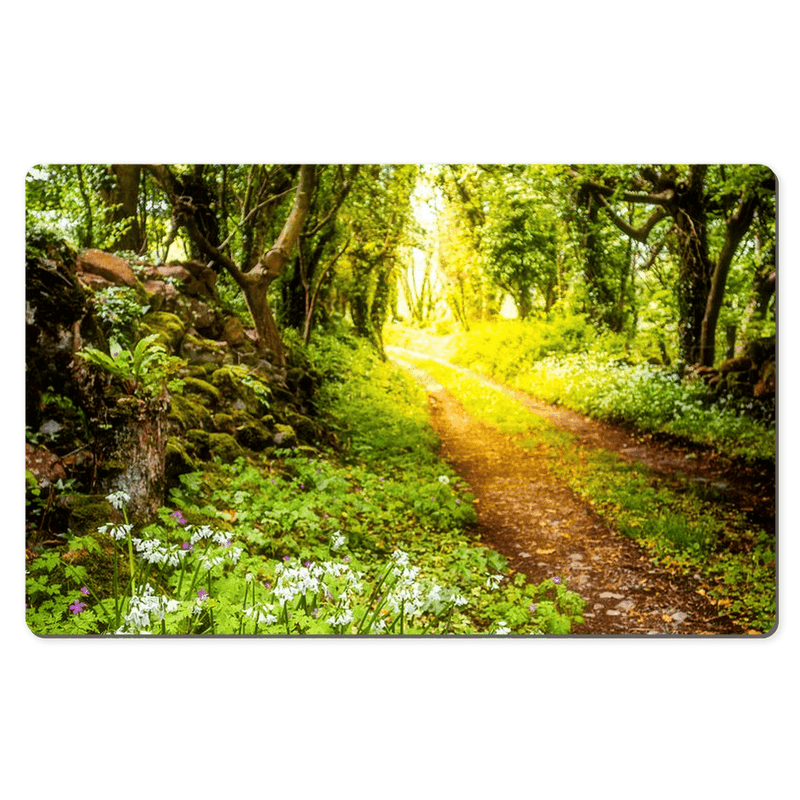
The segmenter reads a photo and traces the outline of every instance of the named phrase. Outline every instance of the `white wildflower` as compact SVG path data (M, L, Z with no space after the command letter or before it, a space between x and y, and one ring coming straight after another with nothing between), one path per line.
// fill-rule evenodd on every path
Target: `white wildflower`
M442 475L438 477L438 481L445 485L449 485L450 481L449 477L445 475Z
M331 538L331 542L330 546L332 550L338 549L346 544L346 537L340 533L342 531L336 531Z
M125 540L133 528L133 524L106 524L97 529L100 534L107 534L112 538L116 540Z
M497 626L494 632L495 635L506 635L510 633L510 630L507 625L505 621L500 620L497 622Z
M342 626L351 623L353 619L353 612L349 609L343 609L327 620L327 622L334 626Z
M130 502L130 495L123 491L118 491L109 494L105 497L113 507L118 510L122 510L124 505Z

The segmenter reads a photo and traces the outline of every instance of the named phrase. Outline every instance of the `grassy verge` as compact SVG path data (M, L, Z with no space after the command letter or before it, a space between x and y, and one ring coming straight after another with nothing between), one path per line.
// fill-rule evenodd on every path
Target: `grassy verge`
M709 504L701 490L690 484L669 486L641 466L631 465L613 453L581 446L574 437L516 403L505 394L479 380L431 359L412 359L454 394L471 414L508 435L519 435L518 445L523 448L542 448L552 474L587 501L621 534L637 540L657 562L679 573L700 574L704 580L697 589L709 596L716 606L746 628L761 632L771 630L775 620L775 555L773 538L764 532L752 529L742 517Z
M512 321L484 326L467 334L452 334L441 339L426 333L398 327L387 329L386 342L452 361L546 401L607 421L630 424L645 432L663 432L713 447L721 453L750 460L774 460L776 445L775 425L760 418L762 411L755 400L709 402L703 382L681 382L673 370L648 363L631 363L618 342L598 338L581 318L569 317L549 323L523 323Z

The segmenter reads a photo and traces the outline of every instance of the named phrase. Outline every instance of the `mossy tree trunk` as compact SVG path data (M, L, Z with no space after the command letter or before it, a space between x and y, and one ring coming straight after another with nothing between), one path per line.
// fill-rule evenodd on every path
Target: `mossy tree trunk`
M127 395L120 397L115 405L107 411L105 421L108 427L100 442L102 452L105 457L99 466L98 478L100 491L107 493L125 491L131 498L127 510L131 521L141 524L153 521L159 507L164 505L166 487L165 464L165 454L167 435L167 413L169 406L169 398L166 394L146 400Z

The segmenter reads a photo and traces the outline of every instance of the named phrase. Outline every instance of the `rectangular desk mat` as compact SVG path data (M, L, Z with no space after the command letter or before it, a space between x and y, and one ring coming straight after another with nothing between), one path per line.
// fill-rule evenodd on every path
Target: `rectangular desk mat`
M26 175L26 623L35 636L154 636L767 637L777 628L776 451L776 177L766 166L719 164L198 165L70 164L34 166Z

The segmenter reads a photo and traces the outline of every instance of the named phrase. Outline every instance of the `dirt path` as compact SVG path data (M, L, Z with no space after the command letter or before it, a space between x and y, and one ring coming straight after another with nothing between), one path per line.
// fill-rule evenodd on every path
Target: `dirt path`
M443 443L442 455L471 486L476 497L481 540L506 556L514 570L523 572L536 581L559 575L567 585L587 600L585 623L574 630L575 634L739 634L743 632L697 591L702 579L698 576L679 577L653 565L642 548L630 539L614 534L594 510L567 487L551 477L542 451L517 448L512 438L472 418L449 392L425 372L402 358L403 351L392 347L393 359L422 383L428 394L432 423ZM582 443L615 451L627 459L641 461L670 479L678 472L716 488L724 502L732 502L758 516L769 515L769 499L759 481L752 478L749 485L733 481L725 469L725 461L706 453L686 459L687 451L672 445L638 440L625 430L596 422L499 386L520 403L578 437Z

